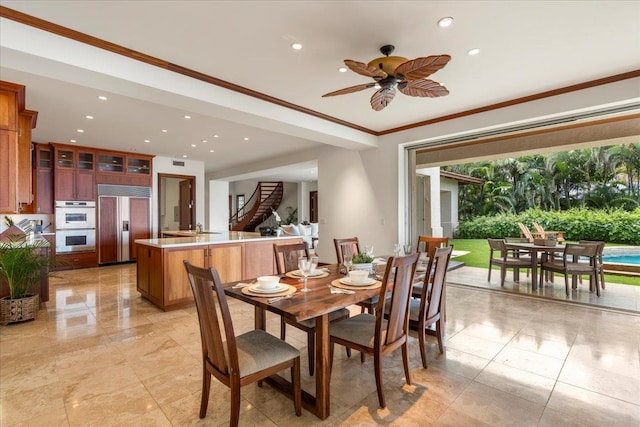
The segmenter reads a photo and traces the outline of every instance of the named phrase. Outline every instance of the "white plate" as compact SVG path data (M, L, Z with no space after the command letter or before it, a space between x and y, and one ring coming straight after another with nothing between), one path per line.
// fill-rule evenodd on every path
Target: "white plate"
M367 278L363 281L359 282L355 282L350 279L350 278L346 277L344 278L339 279L340 283L351 286L368 286L372 285L376 283L376 280L371 278Z
M249 289L251 292L269 294L282 292L288 289L288 285L287 284L279 283L275 288L271 289L265 289L261 288L258 284L250 286Z
M325 273L324 271L320 269L317 269L310 273L308 277L314 277L319 276ZM300 277L302 278L303 276L300 271L301 270L293 270L295 271L291 271L291 274L295 276Z

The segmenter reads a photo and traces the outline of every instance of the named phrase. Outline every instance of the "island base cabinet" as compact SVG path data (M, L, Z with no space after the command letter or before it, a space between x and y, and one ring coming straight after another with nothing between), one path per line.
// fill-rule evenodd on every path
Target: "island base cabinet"
M237 244L223 245L210 245L208 248L208 268L215 267L223 283L242 280L243 279L242 252L242 245Z

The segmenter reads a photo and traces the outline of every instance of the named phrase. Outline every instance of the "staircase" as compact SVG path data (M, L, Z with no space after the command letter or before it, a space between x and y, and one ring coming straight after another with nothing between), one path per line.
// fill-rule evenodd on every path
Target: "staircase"
M244 206L230 217L231 231L254 231L257 226L265 221L268 217L272 215L272 211L277 209L283 197L283 182L259 182L256 189L250 198L246 201Z

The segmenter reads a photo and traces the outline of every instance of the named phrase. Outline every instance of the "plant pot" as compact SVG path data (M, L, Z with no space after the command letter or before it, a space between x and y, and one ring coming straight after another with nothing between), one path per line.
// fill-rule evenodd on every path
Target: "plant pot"
M273 230L272 227L265 226L267 227L259 227L259 231L261 236L268 236L272 235Z
M35 294L20 298L12 299L8 296L0 299L0 324L5 325L12 323L35 319L37 318L39 307L39 294Z
M372 271L373 264L371 263L361 263L355 264L356 263L352 264L352 270L363 270L368 272L371 273Z

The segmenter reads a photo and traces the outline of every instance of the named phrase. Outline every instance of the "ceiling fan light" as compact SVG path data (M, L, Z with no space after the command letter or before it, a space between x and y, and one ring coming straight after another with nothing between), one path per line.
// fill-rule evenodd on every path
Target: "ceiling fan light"
M383 57L379 57L371 61L366 65L382 69L384 71L389 75L393 75L397 67L401 64L408 61L408 59L403 57L395 56L387 56Z
M381 89L381 85L378 83L377 82L374 86L375 89L377 90Z
M438 21L438 25L443 28L449 27L453 22L453 18L451 17L444 17L439 20Z

